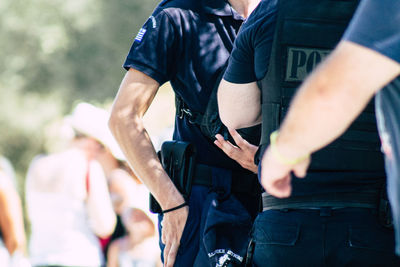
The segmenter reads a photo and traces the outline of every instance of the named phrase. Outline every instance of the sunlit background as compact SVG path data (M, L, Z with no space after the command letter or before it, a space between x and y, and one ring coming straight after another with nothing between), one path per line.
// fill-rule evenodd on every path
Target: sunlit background
M20 190L22 195L24 180L28 165L34 156L38 154L52 152L57 149L57 137L51 128L66 115L70 113L76 104L83 101L108 109L111 105L125 71L121 66L136 34L158 1L152 0L70 0L66 1L56 0L1 0L0 6L0 153L11 161L15 169ZM146 116L146 123L150 133L155 136L173 123L174 104L171 88L165 84L161 89Z

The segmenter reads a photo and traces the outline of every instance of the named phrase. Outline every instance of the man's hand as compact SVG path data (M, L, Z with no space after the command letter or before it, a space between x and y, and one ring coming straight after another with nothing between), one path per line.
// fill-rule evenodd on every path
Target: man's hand
M310 158L307 158L300 162L296 164L284 164L277 159L270 147L268 147L263 156L261 163L261 183L265 190L270 194L276 197L281 198L289 197L291 193L291 172L293 171L297 178L304 178L306 174L307 169L310 163Z
M256 173L258 172L258 169L254 162L254 157L257 151L258 147L251 144L241 137L236 130L228 129L235 142L238 146L234 146L234 145L228 141L224 139L222 135L218 134L215 136L217 140L214 141L214 144L218 146L221 150L231 158L240 164L244 168Z
M184 207L164 214L163 219L161 223L162 227L162 233L161 240L164 245L165 243L164 254L164 267L173 267L174 265L183 232L188 216L189 210L188 205Z

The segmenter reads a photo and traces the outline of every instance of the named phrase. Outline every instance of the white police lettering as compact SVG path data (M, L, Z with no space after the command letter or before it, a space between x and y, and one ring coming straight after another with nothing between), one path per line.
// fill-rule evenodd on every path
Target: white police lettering
M227 261L231 261L231 257L235 258L237 261L241 262L243 261L243 257L234 253L234 252L230 250L226 251L225 249L218 249L213 252L209 253L208 252L208 257L211 258L217 255L218 254L223 254L218 258L218 262L216 265L216 267L221 267L226 265L224 265Z
M240 257L242 256L236 254L230 250L228 250L227 254L237 259L237 260L241 262L243 261L243 257Z
M138 33L135 39L135 41L140 42L141 42L146 32L146 29L142 28L141 28Z
M287 47L287 63L286 70L285 81L292 82L302 82L305 78L316 66L319 63L329 54L331 50L314 48L292 47Z
M210 258L216 255L217 254L225 254L225 249L218 249L214 251L215 252L208 253L208 257Z

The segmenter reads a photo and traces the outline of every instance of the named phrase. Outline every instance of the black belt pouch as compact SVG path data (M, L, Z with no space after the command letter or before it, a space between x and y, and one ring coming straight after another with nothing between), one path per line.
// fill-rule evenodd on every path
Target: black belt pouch
M194 145L190 143L181 141L167 141L162 144L161 149L158 154L159 159L164 169L167 173L177 188L186 200L187 201L191 191L193 172L194 172L196 151ZM154 213L161 213L162 210L159 204L150 193L150 211Z

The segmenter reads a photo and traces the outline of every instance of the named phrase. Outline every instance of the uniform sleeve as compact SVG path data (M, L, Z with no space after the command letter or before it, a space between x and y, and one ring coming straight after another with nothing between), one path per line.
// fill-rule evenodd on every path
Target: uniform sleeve
M242 31L240 31L234 43L234 47L230 56L228 66L225 72L224 76L224 80L233 83L241 84L256 81L254 69L254 50L251 40L252 42L250 31L245 28L242 28Z
M142 72L156 80L160 85L171 79L176 69L176 63L178 58L177 51L182 51L178 48L180 37L180 31L175 29L175 24L170 15L164 10L158 11L156 10L139 31L134 40L127 57L123 65L125 69L133 68Z
M382 0L378 1L374 0L363 0L357 10L344 36L344 39L356 43L374 50L400 63L400 0Z
M268 69L276 23L276 3L272 1L270 2L262 2L250 16L247 21L242 27L234 44L234 48L231 55L227 69L224 76L224 79L233 83L248 83L261 80L265 75Z

